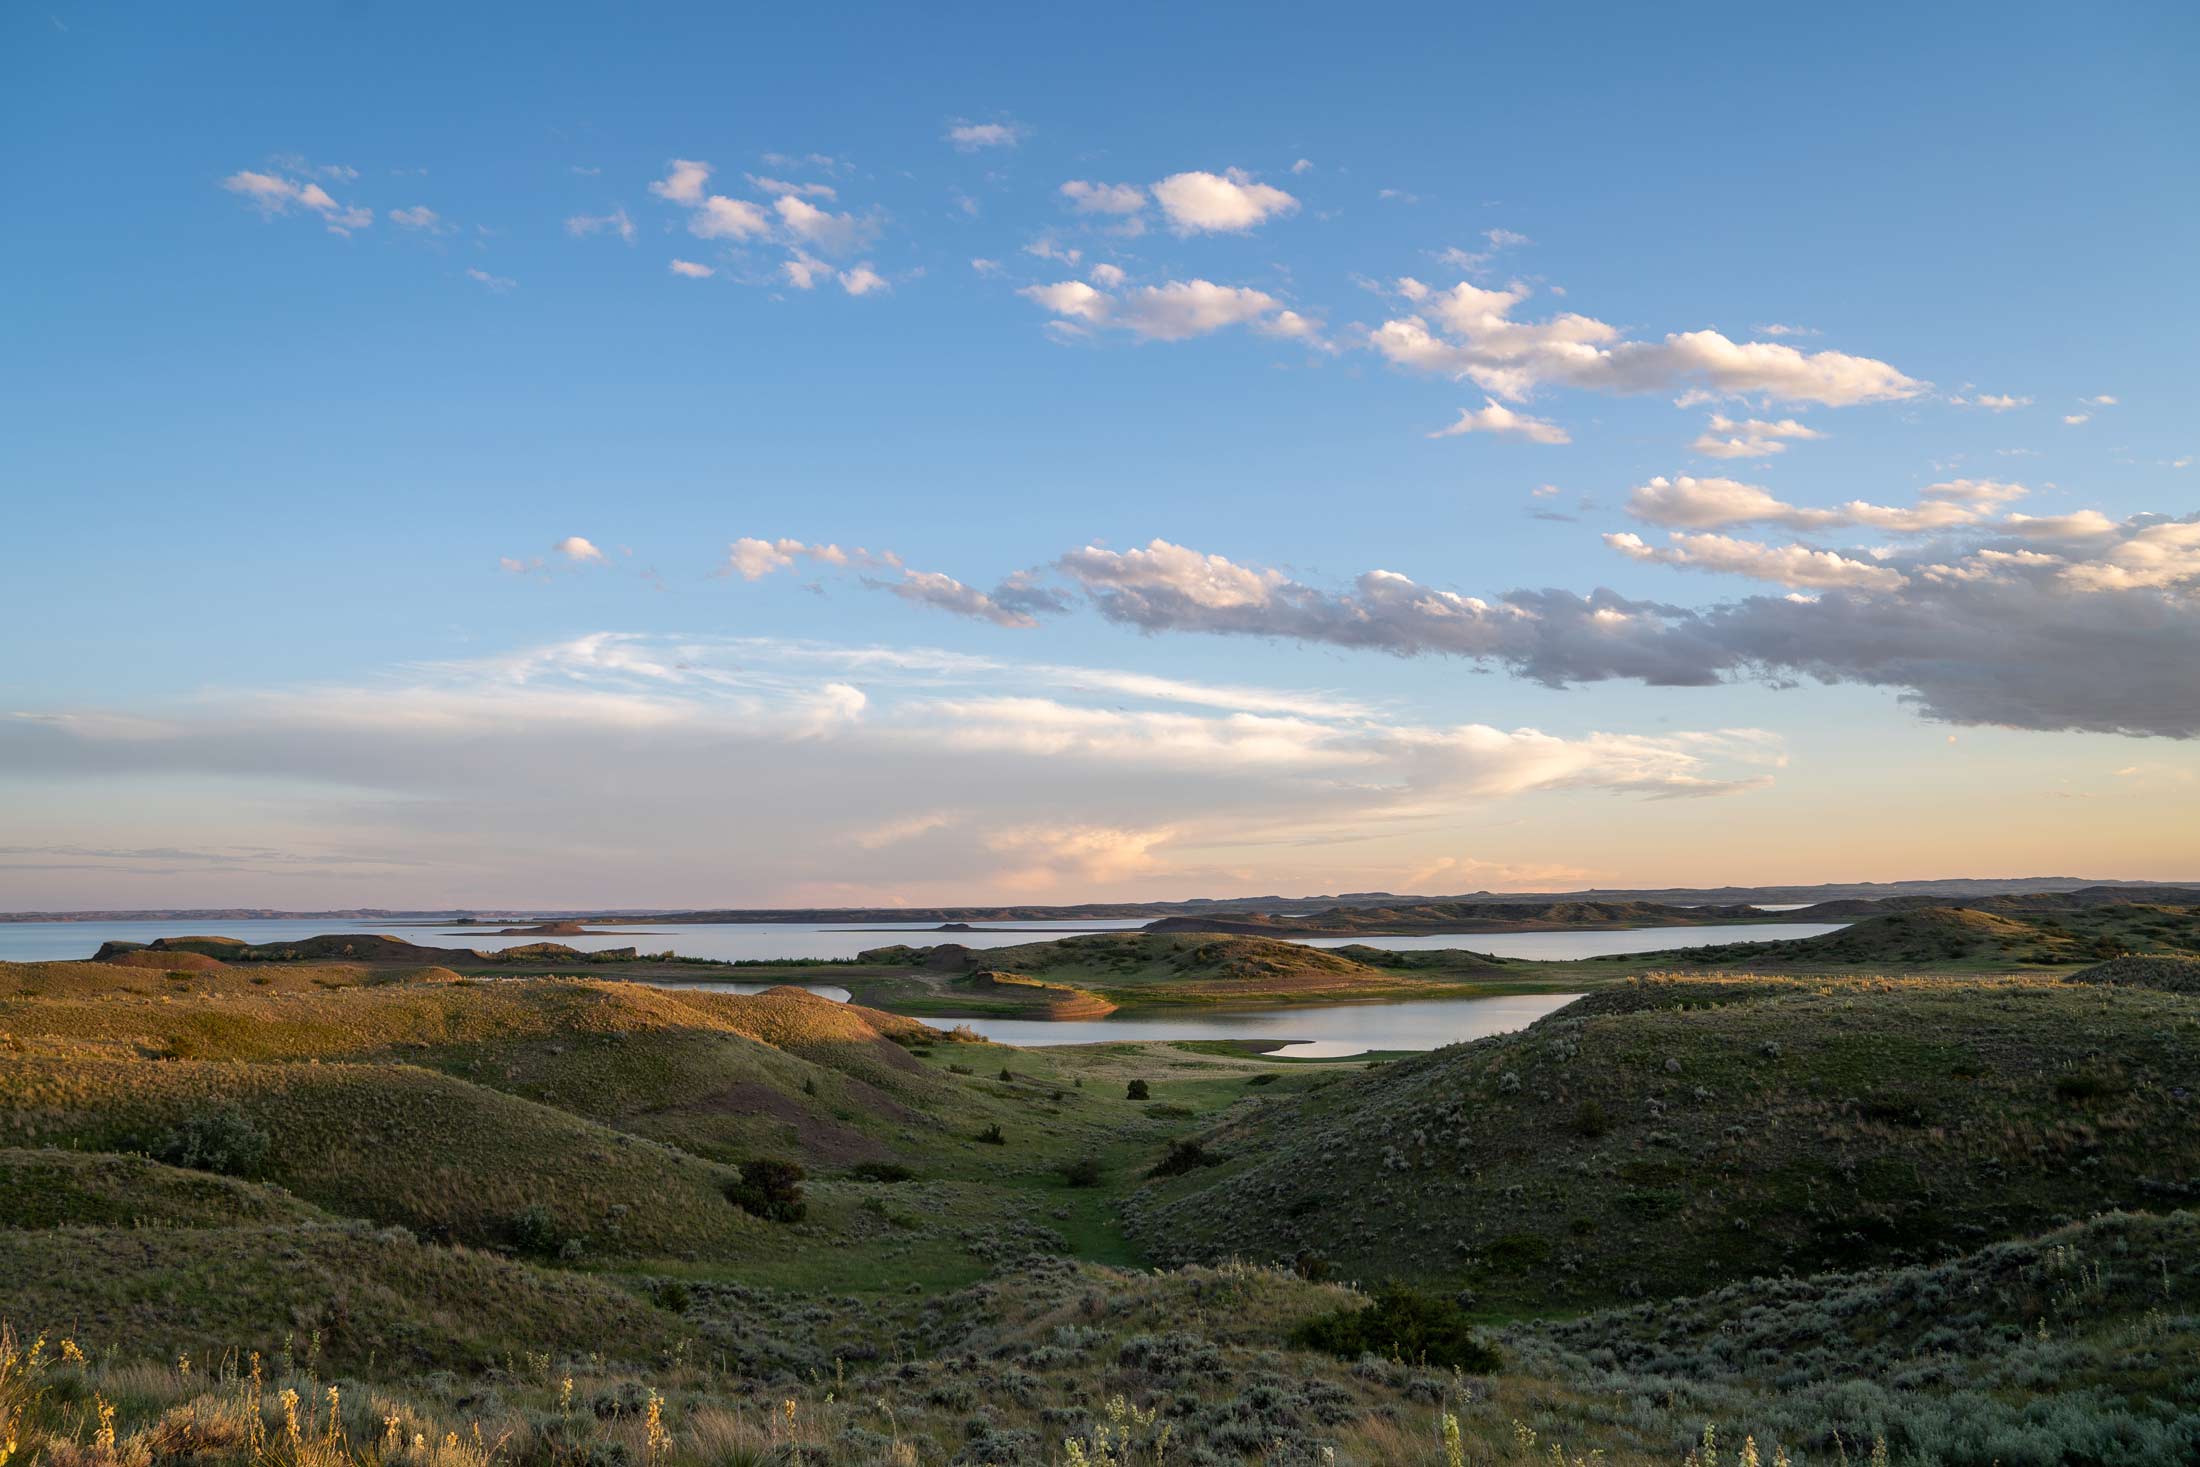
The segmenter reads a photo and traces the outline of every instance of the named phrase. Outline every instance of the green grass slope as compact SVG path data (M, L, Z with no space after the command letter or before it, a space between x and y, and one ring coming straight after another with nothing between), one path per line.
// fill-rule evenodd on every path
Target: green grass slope
M1220 1163L1152 1183L1125 1206L1131 1233L1161 1259L1321 1257L1349 1277L1411 1276L1469 1290L1484 1306L1507 1311L1684 1292L1751 1275L1927 1260L2115 1206L2164 1206L2200 1193L2200 1109L2186 1097L2200 1043L2200 1007L2168 994L2037 981L1703 979L1637 980L1593 995L1524 1031L1403 1060L1280 1100L1242 1107L1205 1139Z
M515 1242L515 1220L531 1206L546 1210L554 1239L578 1238L590 1255L736 1254L765 1245L765 1228L723 1199L725 1169L547 1107L427 1070L397 1065L220 1063L189 1061L33 1059L0 1062L0 1140L104 1151L155 1151L191 1118L234 1108L271 1139L256 1176L337 1213L472 1243Z
M2164 1463L2200 1457L2200 1372L2188 1367L2200 1349L2200 1214L2182 1211L2162 1216L2112 1214L1933 1265L1785 1279L1755 1279L1706 1294L1507 1330L1503 1343L1515 1367L1618 1402L1624 1414L1662 1414L1685 1421L1746 1421L1764 1447L1827 1454L1885 1439L1893 1460L1955 1464Z
M960 1090L914 1060L906 1047L937 1035L909 1019L827 1000L791 987L753 996L632 984L536 979L486 982L412 983L308 991L164 992L0 1000L0 1032L24 1054L272 1062L310 1059L407 1063L427 1067L727 1161L760 1154L803 1155L825 1164L882 1157L901 1130L961 1123Z
M646 1361L666 1352L684 1332L675 1318L602 1281L576 1273L542 1269L476 1250L427 1246L399 1232L349 1223L302 1226L134 1230L0 1231L0 1277L8 1280L6 1314L17 1329L74 1339L86 1349L119 1348L156 1360L211 1359L223 1351L259 1350L274 1370L286 1349L302 1357L316 1347L326 1368L486 1367L528 1350Z
M323 1217L320 1210L278 1189L224 1176L166 1166L139 1156L42 1149L0 1148L0 1229L75 1227L216 1227L299 1223Z

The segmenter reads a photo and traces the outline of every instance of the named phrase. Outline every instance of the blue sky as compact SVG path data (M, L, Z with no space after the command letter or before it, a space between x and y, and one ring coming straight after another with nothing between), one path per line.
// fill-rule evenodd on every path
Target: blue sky
M0 93L15 125L0 426L13 552L1 587L0 904L852 901L1822 879L2033 872L2200 877L2195 378L2196 20L2188 6L1861 8L1822 18L1749 7L1419 10L836 11L826 15L387 6L354 13L55 5L0 17Z

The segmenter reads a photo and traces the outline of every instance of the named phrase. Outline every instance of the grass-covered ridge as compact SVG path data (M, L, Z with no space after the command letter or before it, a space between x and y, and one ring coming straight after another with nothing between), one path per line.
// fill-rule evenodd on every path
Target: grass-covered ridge
M957 997L1034 1007L1031 996L986 992L969 980L980 972L1001 973L1069 990L1121 1008L1179 1005L1276 1005L1376 1001L1473 993L1479 985L1510 980L1505 966L1470 952L1444 953L1444 962L1409 971L1377 966L1350 955L1264 937L1188 932L1105 932L975 951L951 944L924 949L896 946L867 952L864 959L907 969L907 979L880 987L881 1000L915 1011L930 997L933 1012L952 1012ZM871 998L871 990L857 981L858 996Z
M1228 1117L1203 1140L1219 1163L1153 1185L1130 1206L1134 1234L1161 1258L1315 1258L1346 1276L1408 1275L1471 1291L1484 1307L1574 1306L1700 1289L1737 1275L1928 1260L2116 1206L2165 1206L2200 1195L2200 1110L2181 1097L2200 1038L2200 1009L2173 995L2045 981L1686 979L1618 984L1518 1033L1432 1052Z

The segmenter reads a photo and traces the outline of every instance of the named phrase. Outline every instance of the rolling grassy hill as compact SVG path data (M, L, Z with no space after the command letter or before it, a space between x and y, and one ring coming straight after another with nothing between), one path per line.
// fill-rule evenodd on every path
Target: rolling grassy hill
M1085 992L1121 1007L1185 1004L1279 1005L1292 1003L1369 1001L1462 992L1479 981L1505 982L1509 975L1503 965L1470 953L1455 953L1440 971L1408 973L1381 968L1334 952L1269 938L1169 932L1109 932L982 950L889 948L864 955L910 968L952 972L999 971Z
M1579 900L1516 902L1478 900L1375 906L1343 906L1302 913L1238 913L1171 916L1146 924L1146 932L1203 932L1337 936L1366 934L1461 933L1630 928L1771 920L1766 913L1748 905L1676 906L1640 901L1591 901Z
M1640 955L1641 963L1665 966L1723 966L1820 971L2016 970L2096 962L2128 952L2200 952L2200 911L2182 907L2108 903L2040 912L2022 908L2003 911L1942 906L1922 907L1867 917L1831 934L1785 942L1724 944Z
M1739 1276L1930 1259L2113 1206L2165 1206L2200 1194L2200 1109L2184 1098L2200 1079L2200 1010L2171 994L2040 981L1675 979L1628 982L1592 995L1520 1033L1438 1050L1232 1114L1203 1140L1216 1164L1153 1183L1125 1207L1134 1236L1162 1259L1315 1257L1359 1279L1404 1275L1467 1289L1489 1308L1571 1306L1704 1288Z

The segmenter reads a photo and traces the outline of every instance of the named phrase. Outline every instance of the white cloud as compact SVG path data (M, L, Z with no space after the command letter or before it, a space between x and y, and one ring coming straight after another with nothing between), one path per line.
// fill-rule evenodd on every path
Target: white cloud
M971 268L979 275L991 275L999 273L1002 268L1001 262L996 259L981 257L973 257L970 261Z
M636 237L636 227L622 206L616 206L608 213L600 216L576 215L568 218L564 224L568 234L578 238L602 233L613 234L627 243L633 243Z
M773 207L789 234L804 244L830 254L843 253L853 248L869 235L869 223L851 214L829 212L793 195L783 195L775 200Z
M756 240L768 237L772 231L772 220L763 208L750 201L733 199L719 194L700 200L689 221L689 231L699 238L710 239Z
M275 216L299 207L320 217L328 231L345 236L372 223L374 215L371 209L341 205L320 184L246 169L223 179L222 187L247 199L265 215ZM347 170L345 176L356 177Z
M1301 175L1312 170L1315 166L1311 160L1302 157L1296 160L1289 170L1295 175Z
M1004 606L993 597L944 574L904 568L898 581L870 583L909 602L1010 628L1028 629L1038 625L1037 619L1027 613Z
M1118 216L1136 215L1145 207L1146 199L1144 191L1132 183L1103 183L1080 180L1072 180L1061 184L1059 191L1079 213Z
M1285 308L1276 298L1254 288L1222 286L1199 278L1109 293L1083 281L1066 281L1022 288L1018 293L1047 309L1066 325L1122 329L1151 340L1180 341L1237 325L1251 325L1272 335L1318 340L1313 322Z
M1671 532L1668 547L1653 547L1631 532L1604 535L1605 544L1631 558L1675 567L1738 575L1795 588L1884 591L1900 589L1908 579L1897 570L1798 545L1775 546L1709 533Z
M1432 438L1456 436L1472 433L1484 433L1521 438L1538 444L1563 445L1573 441L1565 429L1551 422L1516 412L1490 398L1483 409L1462 409L1458 419L1451 425L1426 435Z
M689 279L702 279L712 277L717 272L709 265L677 258L673 258L669 263L670 272Z
M1752 418L1738 421L1719 414L1712 414L1706 431L1690 445L1695 453L1723 459L1764 457L1785 452L1786 440L1818 440L1825 435L1792 419L1770 421Z
M839 273L837 279L846 293L852 296L860 296L889 289L888 282L866 263Z
M798 251L781 264L781 272L784 278L797 289L805 291L812 290L820 279L829 279L833 273L832 268L824 262Z
M424 204L409 207L389 210L387 216L392 222L411 230L431 233L440 232L444 226L441 216Z
M771 177L747 174L751 186L762 192L778 195L791 195L828 200L837 199L837 190L831 185L815 182L791 182Z
M1420 303L1427 312L1386 321L1368 334L1369 345L1395 364L1471 380L1486 390L1517 401L1546 382L1620 394L1660 391L1695 382L1724 395L1756 395L1837 406L1912 397L1926 387L1881 361L1830 351L1808 353L1774 342L1737 343L1710 330L1670 334L1658 342L1625 340L1617 327L1570 311L1536 323L1513 320L1512 312L1529 294L1524 284L1495 291L1463 282Z
M553 551L576 563L603 562L606 558L603 552L586 537L576 535L563 538L552 547Z
M1109 263L1095 264L1090 271L1090 279L1098 286L1109 289L1114 289L1123 285L1127 278L1126 273L1119 267Z
M1998 413L2032 405L2033 398L2026 396L2015 396L2004 394L1976 394L1969 397L1960 395L1950 396L1949 400L1953 405L1975 407Z
M496 275L475 267L468 267L465 272L466 277L479 283L495 293L503 293L515 289L518 283L515 279Z
M2200 579L2200 521L2152 523L2139 528L2091 561L2076 565L2063 573L2064 582L2076 589L2095 592L2149 588L2183 587Z
M1176 233L1245 232L1276 216L1293 212L1299 207L1297 199L1282 190L1257 182L1241 170L1233 168L1220 175L1201 171L1180 172L1152 185L1152 192Z
M945 138L961 151L970 152L993 148L1015 146L1026 131L1017 123L975 123L959 121L947 128Z
M1900 534L1924 533L1982 523L1995 507L2026 494L2025 486L1990 480L1953 480L1927 486L1914 506L1898 507L1853 500L1831 509L1807 508L1782 501L1765 488L1728 478L1683 476L1654 478L1631 492L1626 508L1633 517L1671 528L1703 530L1750 523L1777 524L1800 531L1859 526Z
M655 196L677 204L692 206L702 204L704 189L712 170L709 163L675 158L669 165L667 178L649 184L649 191Z
M900 568L900 558L891 551L874 552L860 546L848 550L831 543L808 543L792 538L783 538L773 541L752 537L744 537L729 545L727 559L719 574L736 574L749 581L755 581L778 570L791 567L799 558L818 565L836 568L855 566Z

